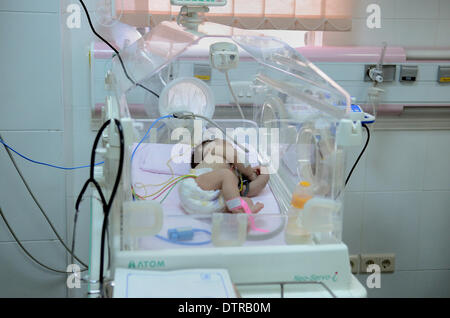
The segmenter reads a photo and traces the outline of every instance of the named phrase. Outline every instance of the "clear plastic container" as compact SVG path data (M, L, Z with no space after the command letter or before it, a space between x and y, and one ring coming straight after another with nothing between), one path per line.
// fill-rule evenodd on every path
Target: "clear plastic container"
M288 220L285 235L285 239L287 244L306 244L311 243L311 233L301 225L300 219L301 219L304 206L308 200L312 198L314 194L312 190L311 185L308 181L300 181L296 186L292 194L291 207L288 212Z
M297 223L300 217L301 210L294 208L288 213L288 219L286 228L285 233L285 240L287 244L308 244L312 243L312 237L310 232L302 226Z

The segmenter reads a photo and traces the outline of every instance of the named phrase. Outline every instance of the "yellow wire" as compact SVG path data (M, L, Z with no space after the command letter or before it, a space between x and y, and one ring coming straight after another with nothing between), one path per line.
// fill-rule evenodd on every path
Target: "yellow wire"
M183 177L183 176L176 177L175 179L174 175L175 176L173 169L169 163L173 158L173 157L174 156L170 157L166 163L166 164L170 170L171 174L170 178L164 182L159 184L149 184L135 183L133 187L141 189L143 188L145 192L144 196L140 196L145 198L151 196L158 194L163 188L174 181L175 181ZM149 187L150 186L163 186L160 190L152 194L148 195L147 194L147 187ZM141 185L142 186L137 186L137 185Z
M171 173L171 177L166 181L160 184L148 184L145 186L157 186L164 185L170 183L174 178L174 174L175 176L173 169L169 163L172 159L172 156L166 163L166 164L169 168Z
M156 195L162 191L168 186L166 185L164 186L162 186L159 190L154 193L147 195L140 195L140 197L145 198L151 197ZM174 179L175 180L179 181L181 179L187 177L198 177L195 175L190 174L186 175L180 176Z
M165 188L170 182L166 182L166 183L156 185L148 184L137 183L135 186L135 188L139 189L143 189L145 190L145 194L142 196L140 197L148 197L153 196L157 194ZM152 186L161 186L159 185L163 185L159 190L151 194L147 195L147 187ZM173 179L172 181L175 181L182 178L184 176L180 176L178 177ZM136 186L137 184L141 184L141 186Z

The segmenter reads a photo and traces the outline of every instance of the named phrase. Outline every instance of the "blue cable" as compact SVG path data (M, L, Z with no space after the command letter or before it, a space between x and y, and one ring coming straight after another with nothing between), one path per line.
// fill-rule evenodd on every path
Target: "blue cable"
M14 149L8 145L1 139L0 138L0 143L2 144L10 150L24 159L28 161L33 163L50 167L65 170L74 170L84 168L88 168L91 166L89 165L74 167L63 167L46 163L37 161L29 158L21 154ZM96 163L95 166L100 165L104 163L104 161L98 163Z
M166 124L165 123L161 123L163 124L157 128L157 132L158 131L163 128Z
M163 237L159 235L155 235L155 237L169 243L181 245L190 246L194 246L205 245L211 243L211 240L207 241L199 242L189 242L177 241L173 241L167 238ZM203 229L192 229L193 232L202 232L207 234L212 235L211 232L208 231Z
M132 163L134 156L138 148L141 144L147 137L150 131L159 120L166 118L171 118L174 116L172 115L167 115L159 118L151 124L151 125L144 136L140 141L133 151L131 157L130 163ZM157 128L157 132L158 131L165 126L165 123L164 123L159 127ZM133 201L135 201L135 197L133 194L132 197Z
M34 160L23 155L4 142L1 138L0 141L1 145L2 144L10 150L22 158L32 163L50 167L63 170L73 170L85 168L89 168L91 166L89 165L80 166L72 167L64 167L46 163ZM173 117L172 115L168 115L159 118L152 124L144 137L139 143L136 147L133 152L132 159L134 156L135 152L140 145L147 136L151 128L161 119L166 118ZM100 165L104 164L104 161L100 161L102 162L95 163L94 166ZM159 127L158 126L158 130L164 127L165 123Z
M165 115L167 116L163 116L155 120L151 125L144 136L140 141L133 151L131 157L131 161L132 163L135 154L138 148L147 137L150 131L154 126L156 123L162 119L167 118L171 118L174 116L172 115ZM160 129L162 127L161 125Z

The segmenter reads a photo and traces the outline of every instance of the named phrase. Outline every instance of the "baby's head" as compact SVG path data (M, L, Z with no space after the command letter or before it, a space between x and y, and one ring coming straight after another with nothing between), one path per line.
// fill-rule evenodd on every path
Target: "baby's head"
M208 139L206 140L205 140L200 144L193 148L191 158L191 168L193 169L204 159L203 154L204 147L211 142L215 140ZM199 159L197 163L195 160L195 158Z

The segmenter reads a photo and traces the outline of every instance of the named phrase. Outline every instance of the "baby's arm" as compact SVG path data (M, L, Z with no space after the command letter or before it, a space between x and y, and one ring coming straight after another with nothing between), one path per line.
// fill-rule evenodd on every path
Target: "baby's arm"
M249 188L249 191L247 195L249 197L253 197L257 195L264 189L267 184L269 180L269 174L259 174L255 179L248 184Z
M256 177L254 174L254 169L250 165L246 166L242 163L240 163L239 157L236 150L231 143L220 139L215 141L216 143L215 147L213 151L215 155L223 157L225 161L234 165L238 170L242 174L252 181Z

